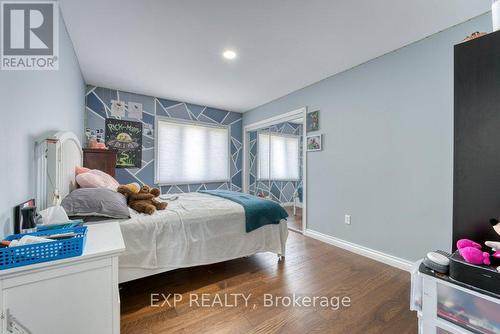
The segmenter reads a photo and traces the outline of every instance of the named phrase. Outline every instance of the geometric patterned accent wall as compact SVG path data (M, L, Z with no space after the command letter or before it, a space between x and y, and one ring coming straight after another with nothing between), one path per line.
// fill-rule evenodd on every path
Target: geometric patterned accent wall
M294 194L296 197L296 190L300 187L302 187L302 165L303 158L302 145L303 125L299 124L287 122L272 125L272 126L254 131L248 132L249 140L249 193L253 195L269 195L272 200L281 203L289 203L293 202ZM269 131L272 132L299 136L299 173L300 179L297 181L257 180L258 150L257 132Z
M208 190L221 189L237 191L242 191L242 156L243 152L242 145L242 114L208 107L137 94L92 86L87 86L86 97L85 128L96 129L104 129L106 118L118 118L143 122L143 131L142 164L141 168L116 168L116 179L122 184L137 182L141 184L154 185L154 159L155 155L154 130L156 116L161 116L203 123L226 125L230 127L231 139L231 155L230 168L231 182L160 186L162 194L189 192L195 192L199 190ZM112 117L111 112L111 100L122 101L126 103L133 102L142 104L143 110L141 119L121 117Z

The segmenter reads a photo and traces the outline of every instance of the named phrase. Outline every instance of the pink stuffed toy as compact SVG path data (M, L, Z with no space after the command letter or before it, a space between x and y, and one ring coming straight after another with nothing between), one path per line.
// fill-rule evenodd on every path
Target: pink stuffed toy
M457 241L457 247L459 250L460 255L464 258L466 262L477 265L483 265L481 264L489 265L491 264L490 259L490 254L486 252L481 251L482 246L474 241L467 239L461 239Z
M482 247L481 245L471 240L467 239L461 239L457 241L457 245L456 243L458 249L462 249L467 247L478 248L476 249L481 249Z
M466 248L459 249L459 251L460 255L464 258L466 262L477 265L483 265L481 264L489 265L491 264L490 259L490 254L486 252L483 252L479 249L472 247L464 247Z

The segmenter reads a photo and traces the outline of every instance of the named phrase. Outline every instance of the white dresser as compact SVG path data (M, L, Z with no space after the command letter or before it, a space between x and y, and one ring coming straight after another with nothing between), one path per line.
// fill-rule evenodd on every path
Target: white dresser
M126 249L118 223L105 223L88 226L87 242L82 256L0 271L0 314L1 322L0 333L53 334L118 334L120 330L120 312L118 282L118 256Z

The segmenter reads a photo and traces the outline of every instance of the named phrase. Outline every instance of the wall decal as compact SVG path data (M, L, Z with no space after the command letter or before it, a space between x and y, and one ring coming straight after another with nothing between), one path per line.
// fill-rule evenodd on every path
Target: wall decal
M138 119L127 117L122 118L142 123L142 163L140 167L120 168L116 170L116 179L123 184L133 182L158 186L163 194L169 194L187 192L195 192L199 190L210 190L221 189L237 191L242 191L242 169L243 161L242 138L242 114L223 110L150 96L92 86L88 86L86 92L85 127L92 129L105 128L105 118L114 118L111 114L112 100L121 101L128 104L133 103L140 103L142 107L142 116ZM155 143L154 138L156 116L225 125L231 128L230 182L225 182L164 186L159 186L154 184L155 156Z

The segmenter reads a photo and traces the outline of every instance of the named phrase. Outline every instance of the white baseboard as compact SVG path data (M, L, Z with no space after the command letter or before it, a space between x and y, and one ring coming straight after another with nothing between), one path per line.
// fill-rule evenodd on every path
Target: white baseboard
M350 242L327 235L307 228L304 235L312 238L326 243L349 251L372 259L397 268L405 271L410 272L413 263L407 260L397 257L375 250Z

